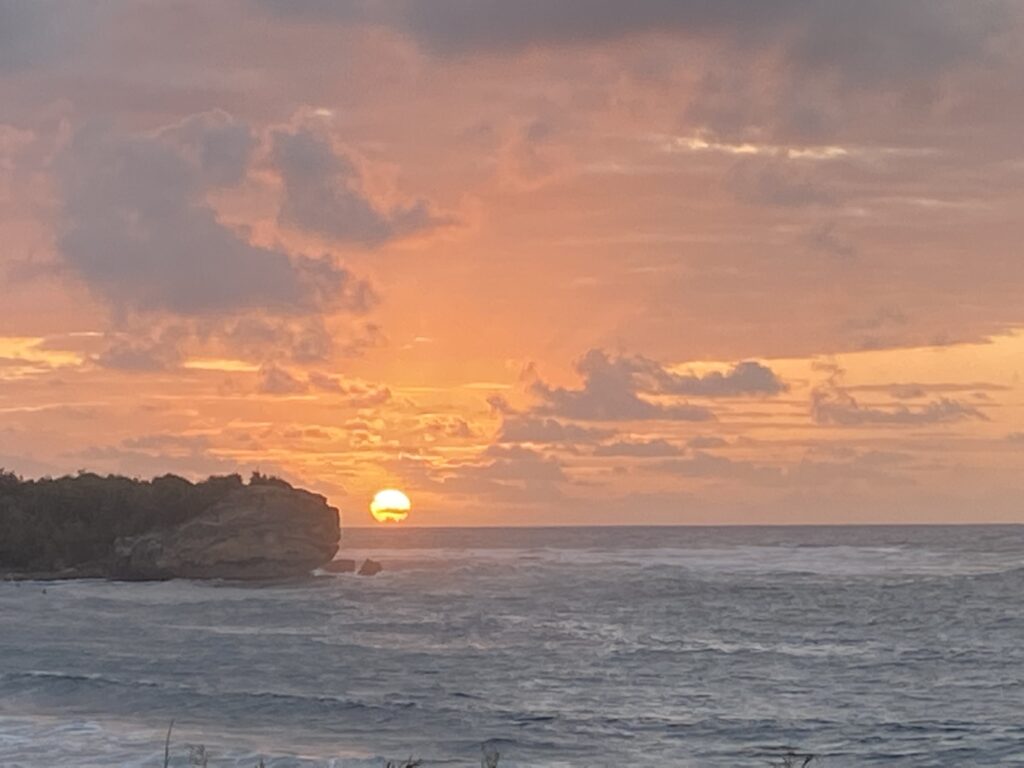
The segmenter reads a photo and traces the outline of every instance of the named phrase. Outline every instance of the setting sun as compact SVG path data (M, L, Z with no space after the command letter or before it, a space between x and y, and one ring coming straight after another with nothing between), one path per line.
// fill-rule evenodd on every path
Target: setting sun
M403 522L408 516L412 504L406 494L399 490L393 489L386 489L378 492L370 503L370 511L376 521L382 523L394 523Z

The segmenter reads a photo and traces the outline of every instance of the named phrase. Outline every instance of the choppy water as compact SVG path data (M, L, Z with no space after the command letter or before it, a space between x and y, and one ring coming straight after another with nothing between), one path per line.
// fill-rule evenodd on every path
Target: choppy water
M789 747L819 754L820 766L1024 766L1024 529L1015 527L916 528L348 530L343 557L373 556L387 567L379 577L323 576L298 583L257 587L189 582L126 584L91 582L0 584L0 766L161 766L167 722L176 718L171 764L186 765L185 743L205 743L213 766L252 766L261 755L269 766L380 766L385 758L423 757L429 765L479 765L481 741L493 740L507 766L765 766Z

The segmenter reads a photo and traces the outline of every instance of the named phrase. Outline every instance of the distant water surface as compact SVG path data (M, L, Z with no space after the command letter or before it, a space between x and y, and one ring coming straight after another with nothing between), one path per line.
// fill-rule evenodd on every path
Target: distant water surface
M212 766L253 766L261 755L269 766L380 766L385 758L423 757L427 765L479 765L481 742L493 743L506 766L767 766L788 750L819 754L820 766L1024 766L1024 527L432 529L350 529L344 533L342 557L379 559L387 570L373 579L324 575L293 583L259 587L214 583L0 583L0 767L163 766L163 734L174 717L173 765L186 765L186 744L206 744Z

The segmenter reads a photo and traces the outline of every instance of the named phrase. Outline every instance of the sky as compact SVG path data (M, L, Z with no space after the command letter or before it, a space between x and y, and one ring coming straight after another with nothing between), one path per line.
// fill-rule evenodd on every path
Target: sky
M412 525L780 524L1024 522L1024 217L1024 5L1015 0L559 0L132 0L0 0L0 465L29 477L90 471L147 477L172 472L192 478L259 469L325 494L351 525L372 524L367 502L379 488L399 487L413 499Z

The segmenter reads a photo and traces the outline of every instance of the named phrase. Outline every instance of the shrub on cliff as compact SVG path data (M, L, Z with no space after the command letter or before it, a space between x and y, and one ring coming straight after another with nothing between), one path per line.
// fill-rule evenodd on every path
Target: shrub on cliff
M0 571L55 571L105 561L112 556L115 542L119 537L135 536L161 528L175 526L200 514L245 484L239 475L214 476L198 483L170 474L146 481L113 475L103 476L84 471L75 476L23 480L15 474L0 469ZM253 484L287 484L277 479L254 473Z

